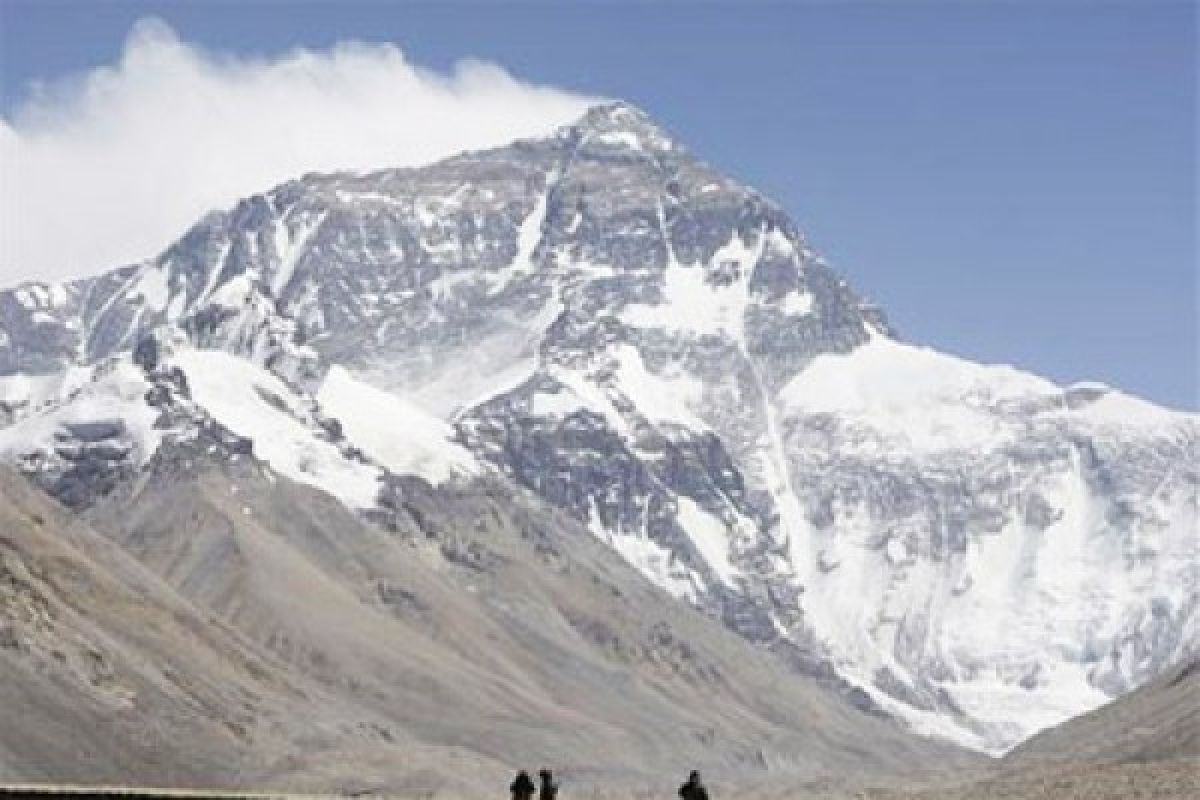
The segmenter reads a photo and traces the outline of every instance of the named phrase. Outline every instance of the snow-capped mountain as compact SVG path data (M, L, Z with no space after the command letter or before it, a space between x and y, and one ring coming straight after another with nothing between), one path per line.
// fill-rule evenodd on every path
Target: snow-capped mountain
M137 473L164 435L185 439L218 429L207 447L233 458L252 453L292 479L321 487L367 516L384 522L400 475L467 482L482 471L498 472L578 519L654 582L797 666L860 686L859 701L894 712L919 728L982 749L1001 752L1034 732L1142 683L1196 648L1200 574L1200 417L1156 407L1101 385L1062 387L1011 368L978 365L896 340L883 317L824 263L777 205L704 165L636 108L612 103L552 135L415 169L304 177L207 216L157 259L61 286L28 284L0 295L0 453L77 508Z

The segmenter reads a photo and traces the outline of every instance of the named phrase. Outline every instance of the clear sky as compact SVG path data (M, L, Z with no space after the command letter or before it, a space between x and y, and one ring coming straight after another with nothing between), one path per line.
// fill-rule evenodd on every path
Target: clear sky
M26 96L30 83L114 62L133 21L148 14L164 18L183 40L234 53L271 55L295 46L325 47L344 39L395 42L415 63L443 70L465 56L495 61L523 80L632 101L648 111L700 156L773 197L791 212L819 249L860 291L883 306L902 337L977 360L1012 363L1060 381L1098 379L1174 407L1197 409L1197 16L1195 2L1062 2L778 3L461 2L419 3L31 2L0 0L0 107L7 118Z

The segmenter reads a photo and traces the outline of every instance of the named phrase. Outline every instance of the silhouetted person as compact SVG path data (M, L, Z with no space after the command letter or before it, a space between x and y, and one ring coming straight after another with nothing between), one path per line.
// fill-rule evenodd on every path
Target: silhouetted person
M520 770L510 786L510 790L513 800L532 800L536 787L528 773L524 770Z
M700 775L698 771L693 770L689 775L687 782L680 787L678 794L681 800L708 800L708 793L706 789L702 784Z
M543 769L539 771L540 785L538 796L538 800L555 800L560 786L554 781L552 773L549 769Z

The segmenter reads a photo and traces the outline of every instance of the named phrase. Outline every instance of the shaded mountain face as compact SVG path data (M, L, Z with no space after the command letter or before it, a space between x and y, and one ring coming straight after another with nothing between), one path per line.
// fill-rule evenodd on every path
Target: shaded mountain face
M163 442L193 441L205 428L227 432L213 452L259 457L284 476L328 491L365 518L386 526L396 513L400 475L459 486L490 478L512 482L581 525L661 588L829 685L850 682L858 705L897 713L919 730L998 752L1036 731L1139 685L1195 649L1200 421L1092 384L1062 388L1012 368L978 365L898 341L882 317L819 258L779 207L698 161L636 108L602 105L554 135L414 169L304 177L205 218L157 259L63 286L26 285L0 294L0 452L75 508L87 508L139 476Z

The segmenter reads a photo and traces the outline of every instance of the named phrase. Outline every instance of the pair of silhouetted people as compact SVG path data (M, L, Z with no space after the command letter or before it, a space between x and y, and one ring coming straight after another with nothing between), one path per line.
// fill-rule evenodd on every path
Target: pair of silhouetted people
M679 788L678 793L681 800L709 800L707 789L703 785L698 771L693 770L689 775L688 780Z
M556 800L559 787L553 778L552 772L546 768L539 771L540 787L536 786L527 772L523 770L519 772L510 786L512 800L532 800L536 790L539 800Z

